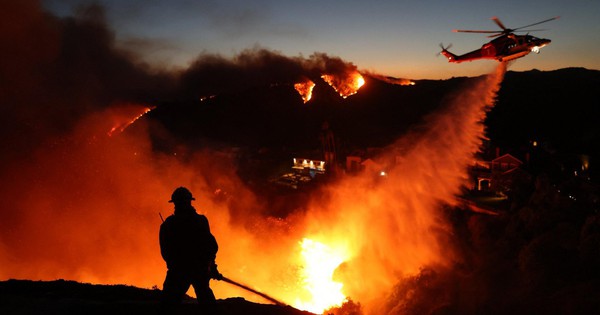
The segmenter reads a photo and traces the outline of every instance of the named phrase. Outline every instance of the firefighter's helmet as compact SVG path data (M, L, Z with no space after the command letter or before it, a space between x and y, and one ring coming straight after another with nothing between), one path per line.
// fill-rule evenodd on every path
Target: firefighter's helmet
M183 201L188 201L195 200L195 199L192 195L192 194L187 188L183 187L177 187L172 194L171 198L172 199L168 201L171 203L175 203Z

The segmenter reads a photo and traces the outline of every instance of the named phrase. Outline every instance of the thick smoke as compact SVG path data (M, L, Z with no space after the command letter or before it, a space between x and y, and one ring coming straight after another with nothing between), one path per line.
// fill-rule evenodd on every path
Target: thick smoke
M20 157L21 153L27 154L48 136L69 132L76 122L89 113L109 107L116 101L134 101L143 102L164 98L172 85L172 80L165 75L150 75L144 65L133 62L133 55L114 48L114 34L104 26L102 8L91 6L81 10L80 15L73 18L58 19L41 10L36 1L17 1L6 5L0 14L3 22L0 33L3 44L0 61L0 71L4 79L0 87L0 102L2 106L2 144L10 148L4 158Z
M154 249L154 229L142 223L153 219L139 209L153 208L158 188L164 196L170 188L153 179L162 177L160 173L151 174L150 168L160 172L161 156L153 156L147 135L109 138L108 134L114 126L124 126L148 105L131 105L163 98L170 93L173 83L168 75L150 73L144 65L136 63L133 55L114 48L114 35L104 25L102 9L96 6L84 7L77 17L58 19L43 11L36 1L7 2L0 15L3 25L0 29L0 36L4 44L0 58L0 75L6 79L0 87L1 124L3 153L0 165L0 176L5 184L1 193L0 248L0 277L46 279L64 278L110 282L129 277L128 271L137 268L146 272L158 263L149 260L147 264L129 259ZM143 279L142 274L131 275L133 281Z
M351 63L346 62L338 57L331 57L324 53L315 53L308 58L300 57L287 57L276 52L260 48L253 48L244 51L232 58L226 58L220 55L210 54L201 54L183 74L181 79L182 93L188 97L204 97L221 93L247 89L253 87L268 86L274 84L286 84L292 86L307 79L314 81L320 80L321 75L328 74L343 77L357 71L357 67Z
M190 68L179 74L153 73L132 54L115 48L114 35L105 25L101 8L94 6L82 8L76 17L59 19L42 11L36 2L19 2L3 12L7 22L9 15L25 17L15 26L2 28L2 38L14 44L3 51L1 74L14 77L2 90L3 146L13 149L3 159L1 176L7 186L2 192L1 277L44 279L66 278L101 283L125 283L143 286L160 285L164 272L156 241L160 211L165 216L170 213L166 201L173 187L186 185L198 196L197 207L211 219L214 232L221 243L218 263L225 274L245 279L291 303L299 293L301 265L298 259L298 242L307 235L332 246L344 243L355 256L340 269L337 276L346 284L347 294L373 308L371 301L390 289L399 278L416 274L423 265L446 264L445 252L437 239L447 226L434 211L443 203L451 203L465 175L464 168L477 148L482 131L480 121L491 96L492 83L482 87L483 94L468 95L425 124L426 128L398 141L384 158L396 165L386 182L375 182L371 177L358 177L336 183L324 190L323 196L311 196L314 201L307 216L302 213L292 214L284 220L259 216L267 206L243 186L236 174L229 155L208 149L196 153L180 146L176 155L155 152L149 134L161 129L151 121L138 121L133 129L109 136L110 131L140 114L132 108L151 107L156 100L195 97L272 83L292 84L306 78L317 80L322 74L343 75L357 68L337 58L318 53L308 58L290 58L262 49L248 50L230 60L216 55L200 55ZM217 291L227 295L228 289L217 285Z
M164 273L164 263L158 254L157 233L161 215L166 216L172 212L167 201L173 189L181 185L189 187L197 196L196 206L211 219L214 232L221 243L219 263L223 272L234 276L259 278L255 283L264 282L282 284L295 281L296 274L288 271L289 259L272 263L274 256L282 257L281 250L295 247L299 236L293 226L291 217L286 221L259 216L265 207L239 180L229 153L209 149L194 151L174 143L175 152L161 153L154 149L150 134L172 139L155 121L139 119L133 127L121 131L138 116L162 101L247 87L252 84L293 83L300 77L312 77L322 73L339 73L357 68L337 58L318 53L308 58L288 58L262 49L248 50L230 61L218 56L201 55L189 69L179 73L157 72L136 59L135 54L117 49L114 35L105 24L102 8L94 5L80 8L75 17L57 18L43 11L37 1L10 2L1 14L0 39L7 44L0 53L0 75L10 79L0 86L2 145L5 149L0 166L0 177L5 184L1 192L0 249L0 278L56 279L62 278L101 283L124 283L148 287L161 284ZM253 265L272 267L250 272L244 266L250 261ZM231 208L236 216L230 217Z

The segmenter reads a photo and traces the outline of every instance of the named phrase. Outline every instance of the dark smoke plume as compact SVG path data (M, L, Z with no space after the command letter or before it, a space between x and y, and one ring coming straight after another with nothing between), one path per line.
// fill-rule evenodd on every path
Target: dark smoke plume
M115 48L114 35L106 26L102 8L94 5L81 8L75 17L57 18L42 10L38 1L5 1L0 12L0 41L3 45L0 51L0 128L3 153L0 159L0 178L5 184L0 195L0 243L1 277L25 277L43 279L62 277L97 279L103 274L109 277L122 272L114 270L109 257L129 256L127 248L121 248L117 239L132 235L125 226L119 227L110 224L120 216L132 219L140 214L130 211L143 203L123 207L127 202L119 198L119 191L133 194L139 189L145 165L131 160L136 148L149 150L150 144L142 137L138 139L109 139L107 134L115 126L126 126L146 106L133 104L147 104L164 98L172 92L174 85L171 75L151 72L147 66L137 61L135 55ZM105 258L98 258L98 252L107 252ZM127 145L131 151L123 151L121 145ZM130 247L131 253L139 251ZM130 163L130 170L123 168Z
M0 51L0 73L3 79L0 90L2 145L11 149L3 158L3 167L13 158L21 158L50 136L68 132L80 118L92 112L110 107L115 101L149 102L164 98L173 86L173 80L166 74L151 74L143 63L136 62L133 54L116 49L114 45L114 34L106 27L102 8L94 5L80 9L78 16L59 19L42 10L37 1L8 1L0 13L0 37L3 47Z
M217 94L227 91L237 91L259 86L267 86L275 84L286 84L292 86L307 79L314 81L320 80L321 75L326 74L344 76L352 71L356 71L357 67L351 63L346 62L338 57L331 57L324 53L315 53L308 58L284 56L276 52L261 48L253 48L244 51L232 58L227 58L214 54L201 54L181 76L181 83L184 94L190 97L199 97Z
M240 182L230 156L209 149L193 151L184 147L177 148L178 156L156 151L150 134L168 133L152 120L135 121L136 128L123 129L141 114L165 100L185 99L191 95L209 94L261 84L292 84L299 78L320 76L322 72L338 73L355 67L336 58L317 53L308 59L286 57L261 49L249 50L230 60L215 56L200 56L190 69L177 73L158 72L138 60L135 54L115 48L115 34L106 25L102 8L94 5L80 8L74 17L58 18L44 11L37 1L14 1L6 4L0 12L0 76L3 81L0 85L0 145L4 148L0 166L0 178L5 184L0 194L0 278L56 279L62 278L101 283L124 283L148 287L161 283L165 271L156 240L159 223L158 211L167 216L172 210L166 202L173 188L181 185L188 186L197 196L197 205L201 212L209 214L216 235L238 235L231 238L223 238L220 265L225 273L247 259L248 252L263 254L254 260L266 263L273 260L253 244L254 235L244 229L251 228L254 234L274 235L280 228L256 215L264 207ZM272 251L277 254L276 246L287 246L290 241L274 243ZM236 218L230 218L230 208L236 209Z

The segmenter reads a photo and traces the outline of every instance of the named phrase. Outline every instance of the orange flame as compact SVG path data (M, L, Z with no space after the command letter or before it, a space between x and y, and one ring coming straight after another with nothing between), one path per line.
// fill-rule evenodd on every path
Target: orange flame
M337 247L333 248L319 242L304 238L301 242L302 254L304 262L302 276L305 290L309 293L306 300L298 298L294 304L297 308L315 313L321 313L325 310L335 306L339 307L348 298L342 293L343 283L333 280L334 271L343 263L350 258L347 249Z
M359 72L356 71L349 73L345 76L337 76L329 74L325 74L320 77L331 86L337 92L344 98L356 94L361 87L365 84L365 80Z
M294 87L298 92L302 98L304 103L306 103L311 100L312 96L312 92L315 85L315 83L310 80L306 80L306 81L294 84Z

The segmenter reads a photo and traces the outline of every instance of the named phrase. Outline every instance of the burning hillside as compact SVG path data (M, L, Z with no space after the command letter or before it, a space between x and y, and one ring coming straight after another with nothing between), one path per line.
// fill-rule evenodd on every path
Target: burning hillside
M306 103L311 100L312 96L312 92L315 85L316 84L312 81L307 79L306 81L301 82L294 84L294 87L298 92L302 98L303 102Z
M256 48L244 51L232 59L227 58L217 55L204 54L199 56L195 62L182 76L182 87L185 94L191 99L205 99L207 95L216 95L226 92L239 91L273 85L290 86L296 89L304 103L310 100L315 82L322 79L344 98L357 93L360 88L364 83L364 79L354 64L346 62L339 58L329 56L323 53L315 53L308 58L296 57L290 58L268 50Z

